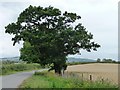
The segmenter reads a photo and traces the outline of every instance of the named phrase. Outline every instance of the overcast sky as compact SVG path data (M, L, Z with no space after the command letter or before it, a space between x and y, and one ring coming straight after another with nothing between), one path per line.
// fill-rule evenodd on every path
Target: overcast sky
M30 5L39 6L45 7L50 5L54 7L58 8L62 11L67 11L76 13L82 17L80 21L86 28L88 31L92 33L94 37L94 41L100 44L101 46L102 47L97 50L99 51L93 51L90 53L87 52L82 50L82 52L81 50L82 55L75 55L76 57L89 58L93 59L102 58L100 59L107 58L111 58L115 60L119 59L118 58L118 1L120 0L27 0L27 2L18 2L14 0L12 0L12 2L9 0L5 0L7 1L2 0L1 2L0 0L0 57L8 57L19 56L20 54L19 50L22 46L22 42L21 44L16 44L16 46L12 46L13 44L12 40L11 42L12 35L6 34L5 33L5 29L4 27L10 23L15 22L20 13L21 12Z

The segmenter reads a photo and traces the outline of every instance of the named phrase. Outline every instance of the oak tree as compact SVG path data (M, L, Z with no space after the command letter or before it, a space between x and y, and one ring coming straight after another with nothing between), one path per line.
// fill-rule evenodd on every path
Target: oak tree
M50 6L44 8L40 6L31 6L31 5L23 11L19 16L16 22L12 23L11 23L5 27L6 31L4 32L11 34L12 34L15 36L11 39L14 41L13 45L20 41L24 41L24 43L29 42L30 46L31 47L23 48L21 51L21 56L23 60L30 62L36 62L44 65L53 63L52 64L54 65L53 68L55 71L55 73L61 74L61 70L64 66L66 69L66 56L70 55L68 54L73 54L80 53L80 50L83 49L89 51L87 52L91 52L91 50L98 50L96 49L100 47L100 45L96 43L91 41L93 39L93 35L87 31L86 32L86 28L80 23L76 23L82 18L80 16L75 13L70 13L66 11L63 13L58 9ZM26 55L30 52L32 52L32 54L28 55ZM28 59L24 57L26 57L31 57L31 59L29 58Z

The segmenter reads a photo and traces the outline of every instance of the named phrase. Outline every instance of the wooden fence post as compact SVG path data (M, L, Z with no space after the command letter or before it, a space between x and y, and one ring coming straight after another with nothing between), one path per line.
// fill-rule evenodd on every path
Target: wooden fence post
M83 72L82 74L82 81L83 79Z
M90 75L90 81L92 81L92 75Z
M103 85L104 80L102 77L102 83Z

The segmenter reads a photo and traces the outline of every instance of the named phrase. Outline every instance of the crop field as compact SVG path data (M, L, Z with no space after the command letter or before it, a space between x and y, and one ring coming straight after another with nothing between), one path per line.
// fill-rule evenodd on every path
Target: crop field
M84 79L88 79L92 81L98 80L105 81L106 81L106 80L114 84L118 84L118 64L114 64L104 63L96 63L92 64L88 64L76 65L68 66L68 67L65 73L67 74L68 73L73 72L71 73L76 73L78 77Z

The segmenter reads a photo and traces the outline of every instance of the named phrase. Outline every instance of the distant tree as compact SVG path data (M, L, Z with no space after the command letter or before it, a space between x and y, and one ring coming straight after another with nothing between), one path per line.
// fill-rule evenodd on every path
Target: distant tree
M114 60L111 62L116 63L116 61Z
M101 62L101 59L99 58L98 57L97 62Z
M103 60L102 58L102 62L106 62L106 61L105 57Z
M102 62L111 63L114 61L111 59L103 59Z
M19 16L17 20L17 22L9 24L9 25L5 27L6 31L6 33L12 34L15 36L11 39L14 41L13 45L18 42L22 40L24 41L24 46L21 50L21 59L25 61L32 62L36 62L44 65L49 64L53 64L53 68L55 71L55 73L61 74L61 71L63 67L66 67L66 56L70 54L74 54L79 53L80 49L83 49L89 51L87 52L91 52L91 50L95 50L96 51L100 46L100 45L96 43L91 41L93 39L93 35L87 31L81 23L77 23L76 20L79 20L81 17L75 13L69 13L66 11L63 13L58 9L50 6L45 8L38 6L38 7L29 5L30 6L23 11ZM26 43L29 42L29 43L27 46ZM31 52L33 53L28 53Z
M111 59L107 59L107 63L108 62L112 63L114 61Z

